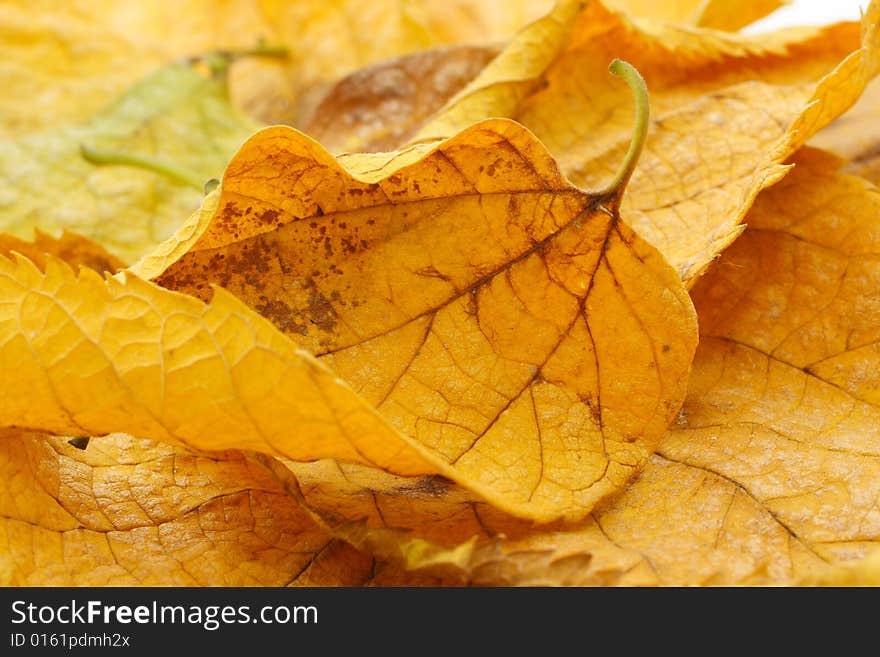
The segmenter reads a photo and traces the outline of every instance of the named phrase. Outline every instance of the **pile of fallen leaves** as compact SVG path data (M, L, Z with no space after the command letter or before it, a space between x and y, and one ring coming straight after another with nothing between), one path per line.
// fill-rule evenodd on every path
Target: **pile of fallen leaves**
M880 193L880 87L868 85L880 68L880 0L871 2L861 22L749 35L736 31L779 6L776 0L677 1L397 0L69 2L21 0L0 4L0 254L0 583L7 585L679 585L880 583Z

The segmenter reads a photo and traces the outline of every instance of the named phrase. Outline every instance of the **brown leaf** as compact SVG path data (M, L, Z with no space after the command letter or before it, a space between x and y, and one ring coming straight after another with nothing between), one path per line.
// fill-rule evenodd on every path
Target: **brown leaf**
M339 81L323 98L309 117L298 122L303 131L314 138L330 151L374 151L391 150L411 138L428 117L443 106L450 97L473 78L499 51L500 47L461 45L424 51L386 61L357 71Z
M374 64L358 70L345 77L332 87L308 116L299 115L293 123L333 152L381 151L393 150L411 139L418 129L457 92L472 80L501 51L501 46L468 44L417 52ZM782 3L776 0L721 2L701 0L683 0L673 3L645 2L641 0L619 0L610 4L638 18L657 21L686 23L722 29L736 29L772 11Z

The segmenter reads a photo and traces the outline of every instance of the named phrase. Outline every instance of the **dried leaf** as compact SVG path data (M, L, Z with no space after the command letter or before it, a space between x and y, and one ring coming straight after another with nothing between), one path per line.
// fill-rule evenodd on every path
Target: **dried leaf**
M810 144L835 152L844 158L848 163L844 170L863 177L880 186L880 79L871 83L855 106L814 137Z
M636 472L679 407L695 337L693 311L676 275L601 204L615 202L619 189L593 198L566 184L538 144L516 124L500 121L475 127L389 179L370 184L353 178L314 142L289 129L268 129L249 141L226 175L217 214L195 246L160 278L203 295L216 266L203 269L202 259L227 262L234 281L226 283L317 352L332 357L334 373L319 365L225 293L209 306L134 280L104 283L84 273L78 281L60 266L39 277L24 263L5 264L6 358L21 361L16 377L27 376L29 395L4 400L0 422L61 433L79 429L85 436L117 431L155 438L180 440L203 449L247 448L300 460L330 457L374 464L400 474L441 473L514 513L541 518L582 515ZM249 276L253 265L262 276L284 263L288 280L313 280L312 289L288 287L292 294L260 301L258 294L278 295ZM306 192L282 215L275 193L310 188L309 178L298 179L298 165L323 182L316 197ZM276 158L299 151L309 158L275 163L291 180L265 169L266 148ZM279 229L247 238L249 218L270 218ZM275 182L249 191L253 158ZM269 250L267 239L308 247L301 252ZM497 250L459 250L465 244L484 244L487 237L500 239ZM440 246L433 257L419 264L424 239ZM338 225L343 232L348 221L352 230L325 240L321 226ZM334 378L346 377L365 400ZM242 257L256 242L259 259ZM235 209L248 193L250 211ZM298 230L311 231L313 240L301 241ZM512 211L520 227L505 224ZM141 348L122 347L134 339Z
M441 3L431 0L413 0L403 3L393 0L364 3L357 0L332 0L320 3L294 3L279 1L263 3L262 8L268 22L277 33L279 42L288 47L289 54L285 62L251 63L233 79L233 94L250 113L268 123L284 123L299 126L313 113L315 106L336 80L367 65L396 56L434 46L476 42L491 43L511 36L517 29L548 12L553 4L553 0L451 0Z
M477 46L471 44L417 52L362 68L345 77L330 89L309 116L299 115L294 124L333 152L392 150L412 138L415 132L458 91L471 81L499 52L500 46ZM724 29L735 29L756 20L782 4L776 0L735 2L717 2L702 0L681 0L671 3L645 2L641 0L618 0L611 5L640 18L671 22L689 23ZM528 66L537 73L536 62L545 60L530 51L528 60L519 62L519 67ZM530 45L539 48L538 39L532 39Z
M87 268L75 275L67 266L49 257L44 273L20 257L14 261L0 259L2 302L2 334L0 382L5 393L0 403L0 426L18 426L65 435L100 436L124 428L129 433L203 449L249 449L300 459L328 456L369 462L400 472L429 472L434 470L403 443L369 445L375 435L393 435L375 413L326 369L229 294L218 292L210 306L128 276L103 279ZM302 429L291 438L290 426Z
M255 117L268 122L294 121L318 99L327 85L356 69L379 60L435 45L502 39L549 10L553 0L449 0L441 4L427 0L382 0L366 3L355 0L304 2L234 0L218 3L213 0L185 0L171 4L163 0L122 3L105 0L75 0L61 4L45 0L9 0L0 7L0 70L6 86L0 102L0 114L4 119L0 133L8 137L53 128L60 124L83 121L152 70L183 58L218 50L239 51L252 49L260 43L287 50L287 59L269 58L236 63L231 82L233 99Z
M689 24L709 28L725 30L737 30L769 14L784 4L789 0L671 0L664 2L653 0L609 0L609 5L627 12L633 16L648 21Z
M85 452L70 446L64 439L8 429L0 440L0 582L5 586L180 586L209 585L213 586L360 585L370 576L371 558L328 536L290 499L265 470L238 453L200 454L119 434L92 441Z
M34 242L26 242L10 235L0 234L0 254L9 257L13 252L23 255L41 269L45 268L47 256L55 257L73 266L85 266L100 272L114 273L124 268L124 263L98 244L82 236L66 231L57 239L37 229Z
M687 300L674 273L603 206L611 197L590 196L568 185L535 139L513 122L489 120L423 153L402 153L400 169L357 175L343 168L315 142L289 128L270 128L250 139L226 169L218 210L201 232L193 232L191 250L161 273L135 269L166 287L208 299L212 283L223 286L272 321L340 375L393 426L422 445L458 474L437 470L476 490L475 482L505 490L503 507L538 518L581 514L632 476L677 411L695 329Z
M822 571L802 579L798 584L802 586L880 586L880 551L875 550L866 558L859 560L829 567Z
M635 471L646 433L633 444L623 432L628 420L641 430L648 421L661 432L667 420L657 411L647 418L609 410L595 440L606 439L609 462L595 466L599 475L578 469L569 475L574 478L594 476L596 488L560 492L541 478L564 468L567 458L586 460L591 451L548 451L542 466L523 483L515 469L493 481L498 468L480 471L482 451L451 465L445 458L395 430L332 373L227 294L218 292L211 305L160 289L131 277L103 281L86 269L77 278L65 267L50 259L44 275L26 261L0 261L2 304L0 363L17 364L0 368L0 387L8 391L0 403L0 423L74 435L100 435L118 430L207 449L252 449L299 460L331 457L363 462L403 474L439 472L456 479L494 502L517 513L539 517L582 514L603 494ZM560 385L526 376L527 399L552 417L554 403L567 403L577 410ZM516 450L542 449L540 444L504 443L511 422L523 421L520 414L501 415L497 448L516 458ZM686 339L671 333L669 356L673 375L688 347ZM681 311L685 323L692 320L683 301L676 299L665 318ZM569 432L549 425L543 440L564 440ZM607 328L593 328L598 347L613 342ZM672 404L665 412L674 414L678 404L663 397L652 404ZM617 388L602 389L603 399L614 400ZM683 372L667 384L674 389L683 383ZM578 427L589 426L589 420L574 415ZM632 460L618 464L612 459L632 455ZM664 360L650 366L667 372ZM578 437L589 441L590 432ZM619 341L617 351L629 342Z
M82 125L61 127L0 143L0 229L28 239L36 228L52 232L71 230L96 240L129 263L165 240L177 227L180 217L189 214L198 204L205 180L221 174L226 160L257 125L231 108L226 93L226 84L222 76L207 78L188 65L176 64L163 68L141 81L109 107ZM135 157L147 161L140 166L99 166L85 159L82 147L117 160L130 160Z
M423 51L386 61L357 71L341 80L328 91L311 115L301 121L302 129L330 151L375 151L390 150L410 139L431 114L440 109L452 95L473 79L488 62L499 53L500 47L461 45Z
M880 304L880 270L876 247L880 244L880 194L857 178L834 173L834 160L817 151L801 151L793 173L759 200L748 218L748 230L693 292L701 324L701 341L681 419L665 437L652 464L630 488L594 516L609 540L642 553L664 584L792 583L835 564L863 557L880 544L880 519L875 502L880 492L880 399L878 395Z
M522 31L492 63L414 136L415 142L446 136L485 116L508 116L529 127L557 159L563 172L583 189L603 186L628 145L629 108L623 90L611 83L601 69L613 56L629 60L646 77L654 116L642 161L632 180L621 211L638 233L657 246L690 286L721 251L740 234L743 217L759 191L777 181L785 172L781 165L809 137L853 104L878 67L880 3L875 0L867 9L860 40L856 24L748 36L631 21L593 1L583 8L576 2L560 2L552 14Z
M702 336L684 409L642 474L619 495L600 505L583 525L533 527L499 513L451 486L406 486L358 467L324 464L289 466L296 478L296 494L327 529L383 556L394 557L412 567L450 568L471 583L496 585L573 584L650 584L675 585L783 584L842 581L871 583L871 569L845 563L867 556L880 547L880 519L874 502L880 493L880 420L878 328L880 324L880 193L859 179L834 172L836 160L818 151L800 151L792 174L760 198L748 217L749 229L694 290ZM432 544L413 554L408 548L415 538Z
M862 22L750 36L729 32L774 9L780 0L593 0L478 0L291 3L280 0L125 4L11 0L0 7L0 65L8 94L0 102L0 232L0 285L0 585L370 585L377 586L546 585L875 585L880 551L880 255L880 192L866 181L877 168L874 89L846 115L880 67L880 0L871 0ZM645 93L636 93L636 137L630 138L630 101L603 67L618 56L636 64L650 85L654 118L649 127ZM212 179L254 126L235 106L265 120L307 126L324 144L283 126L257 132L230 162L222 184ZM838 155L802 147L829 123L816 140ZM630 87L644 89L639 74L627 68ZM645 159L632 174L650 126Z

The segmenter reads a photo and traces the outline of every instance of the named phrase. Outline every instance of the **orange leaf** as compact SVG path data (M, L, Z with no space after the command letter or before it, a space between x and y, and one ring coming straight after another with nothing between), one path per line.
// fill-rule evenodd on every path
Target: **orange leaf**
M22 254L43 270L45 268L47 255L60 259L73 266L85 266L100 272L114 273L124 268L126 263L111 254L101 245L85 237L65 230L58 239L36 229L34 242L28 242L6 234L0 234L0 254L8 257L12 253Z

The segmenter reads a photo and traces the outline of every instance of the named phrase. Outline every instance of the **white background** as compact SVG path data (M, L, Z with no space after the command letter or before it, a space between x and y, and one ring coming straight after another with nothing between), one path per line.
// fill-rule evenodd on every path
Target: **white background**
M749 33L757 33L795 25L822 25L845 20L858 20L860 16L860 7L863 11L868 5L868 0L793 0L790 4L781 8L769 16L743 30Z

